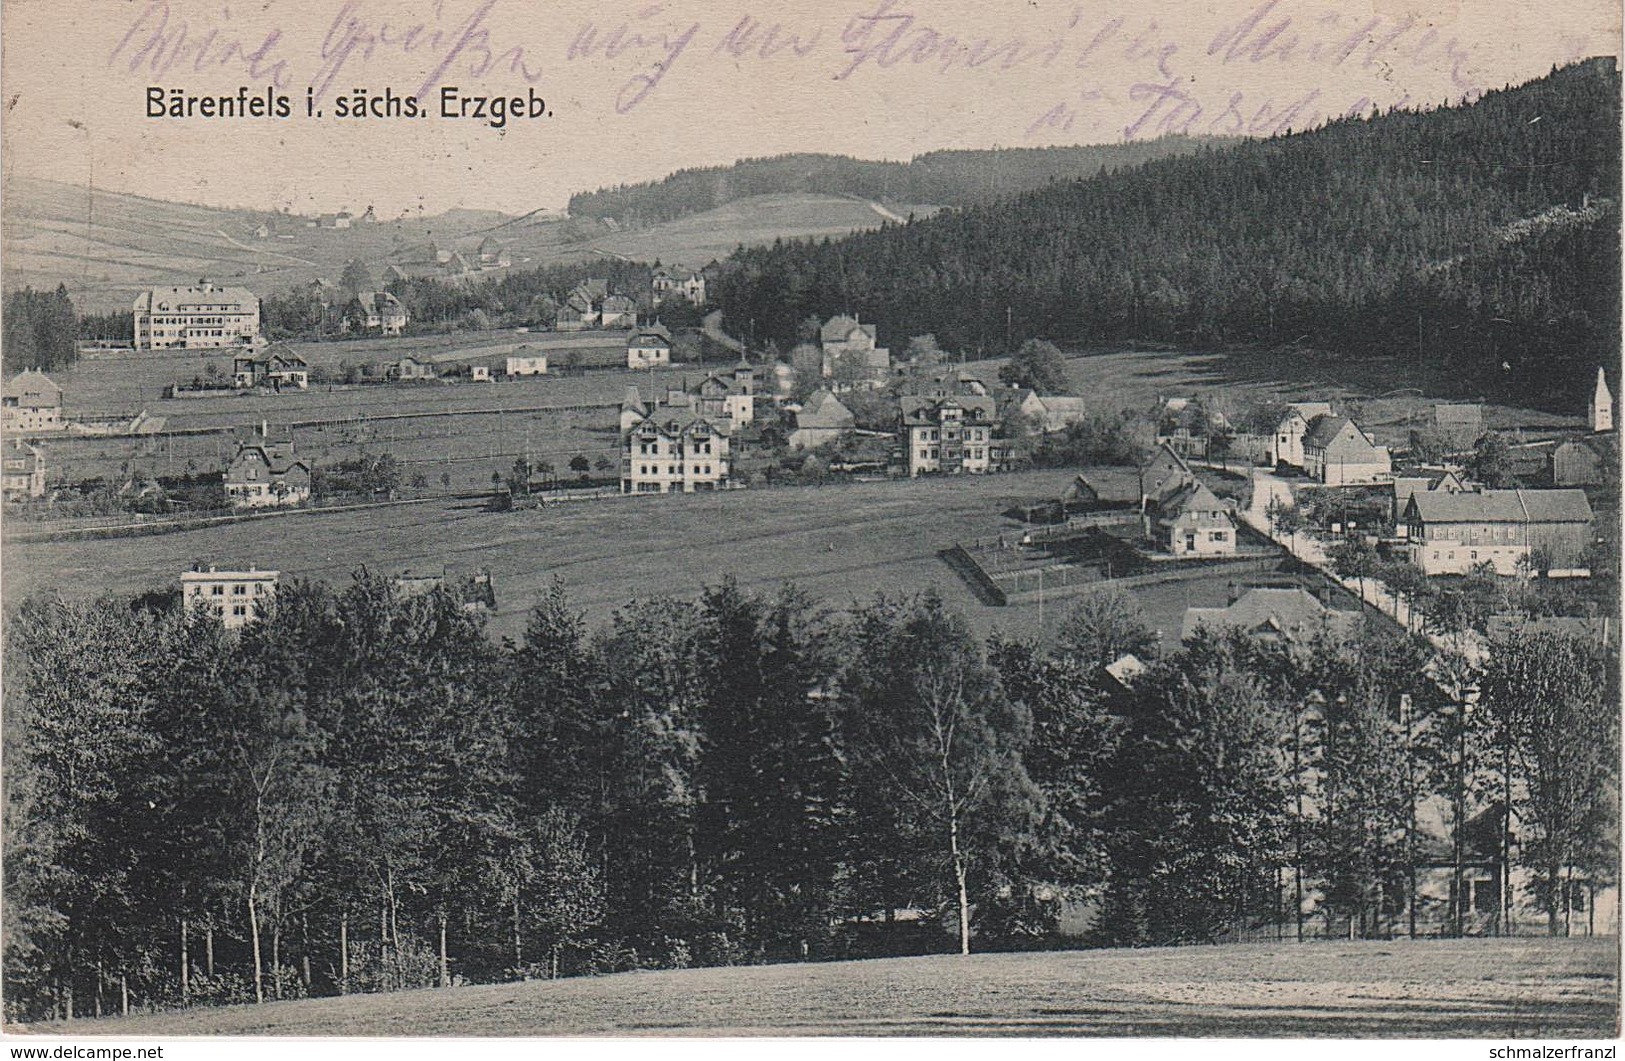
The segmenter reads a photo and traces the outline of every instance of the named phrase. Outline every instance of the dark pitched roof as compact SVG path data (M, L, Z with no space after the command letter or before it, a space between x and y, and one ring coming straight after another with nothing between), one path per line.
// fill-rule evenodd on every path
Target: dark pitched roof
M1187 608L1182 624L1181 640L1191 641L1202 627L1216 632L1226 628L1240 628L1250 633L1296 641L1307 640L1324 630L1339 636L1348 636L1358 619L1358 613L1337 611L1327 608L1308 591L1300 587L1257 587L1248 590L1226 608Z
M1331 415L1320 415L1310 421L1308 430L1303 441L1305 447L1325 448L1352 422L1346 417Z
M902 396L899 400L900 411L904 423L918 425L939 423L938 410L949 404L957 405L973 418L990 421L996 417L996 402L991 396L965 394L942 397L911 395Z
M818 428L844 429L853 426L855 416L829 391L822 388L814 392L796 415L797 429Z
M1552 490L1489 490L1454 492L1433 491L1413 494L1409 506L1424 523L1500 523L1591 522L1593 514L1585 493L1577 489L1556 489Z

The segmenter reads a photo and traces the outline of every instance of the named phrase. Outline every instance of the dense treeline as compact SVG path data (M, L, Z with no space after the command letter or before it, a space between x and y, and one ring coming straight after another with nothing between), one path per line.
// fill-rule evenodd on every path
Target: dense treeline
M77 358L76 337L79 317L64 285L59 284L53 292L36 292L30 286L5 294L3 310L3 334L0 339L8 372L30 369L48 370L69 367Z
M432 278L410 278L383 283L382 287L399 299L409 315L409 334L456 328L481 329L519 324L552 327L558 309L571 290L589 278L607 279L610 292L641 298L640 311L648 314L653 265L600 257L587 262L505 271L499 276L471 281L448 281ZM262 316L267 333L274 338L315 339L339 335L346 308L357 292L372 289L376 281L363 266L346 270L346 279L335 289L307 285L272 294L262 299ZM692 314L685 304L669 302L660 307L665 317L685 322Z
M628 185L573 195L567 212L573 217L612 217L623 224L642 225L672 220L752 196L796 192L854 196L897 203L964 206L1039 188L1050 182L1139 165L1149 160L1192 152L1204 145L1228 143L1228 139L1167 136L1158 139L1101 145L993 150L949 150L926 153L906 162L871 161L836 155L796 154L739 161L731 165L680 170L657 182Z
M803 318L843 306L878 324L884 336L934 332L948 348L999 353L1032 336L1074 342L1141 339L1183 344L1307 344L1353 356L1397 355L1447 387L1572 402L1619 350L1619 78L1611 60L1566 67L1537 82L1488 94L1468 106L1341 120L1314 131L1171 158L837 241L783 243L738 252L711 293L732 322L754 321L756 333L788 344Z
M1555 929L1565 873L1606 881L1615 857L1618 667L1586 643L1540 635L1503 643L1484 673L1430 659L1426 644L1373 624L1354 640L1299 648L1207 637L1165 657L1126 689L1100 669L1124 651L1155 655L1155 640L1121 592L1083 599L1068 617L1052 650L998 637L983 645L936 599L883 600L833 613L791 588L753 596L727 582L692 601L638 601L590 631L557 588L534 609L522 642L495 644L450 591L406 597L387 579L362 575L345 588L290 583L258 622L235 633L178 612L173 595L90 602L27 600L8 621L4 704L7 1019L113 1012L123 1006L176 1006L644 968L977 948L1054 946L1064 900L1098 902L1097 942L1135 944L1224 939L1287 921L1282 882L1296 874L1326 897L1314 914L1330 932L1404 934L1423 801L1510 798L1524 839L1512 855L1532 870ZM1450 689L1481 685L1480 709L1465 714Z

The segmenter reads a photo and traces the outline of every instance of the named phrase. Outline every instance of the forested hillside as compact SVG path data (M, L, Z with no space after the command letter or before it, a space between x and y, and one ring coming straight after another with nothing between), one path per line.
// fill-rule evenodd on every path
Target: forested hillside
M734 165L680 170L658 182L627 185L573 196L568 207L571 216L612 217L624 224L652 224L710 210L732 201L767 194L801 192L848 195L892 202L961 206L1035 189L1051 182L1135 166L1154 159L1190 153L1205 145L1229 143L1227 139L1169 136L1154 140L1102 145L1000 150L935 151L906 162L869 161L839 155L797 154L740 161Z
M1301 344L1355 356L1399 355L1442 386L1538 401L1569 401L1590 386L1596 364L1617 360L1619 347L1619 79L1614 60L1592 60L1458 107L1344 120L1315 131L1166 159L835 242L789 244L738 252L714 292L731 322L754 321L755 334L790 344L802 319L845 309L876 322L887 339L931 332L952 348L994 353L1033 336L1074 343L1140 339L1185 344Z

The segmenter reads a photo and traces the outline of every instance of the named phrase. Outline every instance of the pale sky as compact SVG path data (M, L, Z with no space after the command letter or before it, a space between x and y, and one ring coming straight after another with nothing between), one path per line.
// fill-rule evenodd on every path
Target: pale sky
M314 212L375 203L382 216L460 206L517 212L562 206L571 192L660 177L675 169L800 150L901 159L933 149L1112 142L1167 133L1265 133L1318 124L1331 115L1397 104L1433 104L1536 77L1573 58L1619 53L1620 8L1609 0L1465 0L1427 5L1411 0L1152 0L1137 3L1091 0L534 0L82 0L6 0L2 59L4 170L173 200ZM150 85L195 96L285 94L289 118L148 118ZM551 117L511 119L505 128L439 114L443 85L472 96L537 94ZM427 118L337 118L335 95L411 95L426 86ZM307 91L314 88L323 117L306 116Z

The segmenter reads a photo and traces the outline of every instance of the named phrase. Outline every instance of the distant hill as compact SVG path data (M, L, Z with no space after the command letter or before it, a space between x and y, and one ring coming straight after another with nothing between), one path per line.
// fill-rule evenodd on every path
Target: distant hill
M768 194L801 193L850 196L887 203L927 203L945 206L963 206L1038 188L1055 180L1070 180L1108 170L1135 166L1154 159L1190 153L1201 147L1233 143L1227 139L1170 136L1154 140L1089 146L930 152L907 162L870 161L828 154L797 154L742 160L731 165L681 170L657 182L633 184L572 196L569 215L580 218L610 218L625 226L649 225L705 212L734 201Z
M65 282L81 312L128 308L135 291L154 285L192 283L202 277L244 285L260 293L321 277L335 281L347 260L360 259L376 270L408 248L433 240L452 246L508 219L495 212L456 210L446 214L372 223L357 222L348 230L307 226L316 219L272 212L183 204L34 178L10 177L5 182L4 287L52 288Z
M490 211L454 209L441 214L355 224L344 230L308 226L309 217L183 204L29 178L12 178L6 184L4 287L51 289L65 282L80 312L125 311L138 290L155 285L192 283L201 278L240 284L263 296L320 278L336 283L347 261L359 259L379 278L386 264L421 260L430 245L469 253L489 234L505 245L515 270L605 259L702 265L744 246L772 243L775 239L841 237L914 214L928 217L936 207L902 204L897 210L852 196L795 193L755 196L670 222L633 228L604 219L567 217L540 211L516 217Z
M793 343L799 321L842 307L876 323L893 346L928 331L953 348L993 352L1032 336L1079 343L1140 339L1185 344L1307 345L1351 356L1391 356L1445 388L1568 404L1589 393L1597 365L1619 363L1620 80L1613 59L1577 63L1529 84L1488 94L1470 105L1338 121L1318 130L1167 159L824 245L803 242L741 252L712 291L734 326L754 320L757 335Z

